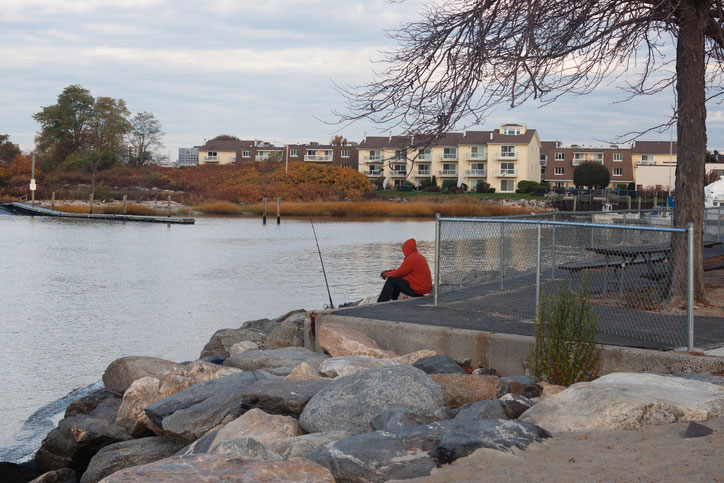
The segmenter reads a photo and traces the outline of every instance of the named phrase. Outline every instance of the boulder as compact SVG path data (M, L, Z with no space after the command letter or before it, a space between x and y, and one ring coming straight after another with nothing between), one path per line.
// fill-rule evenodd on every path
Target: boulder
M273 349L287 347L304 347L304 326L306 314L303 310L299 312L295 312L284 319L270 332L265 341L264 349Z
M497 399L489 399L478 401L462 406L455 416L454 420L462 423L467 422L478 421L488 419L502 419L500 420L510 419L504 403Z
M407 479L428 475L433 468L466 456L480 447L504 451L514 448L524 449L532 442L549 436L545 431L535 425L511 421L486 419L477 421L444 421L421 425L403 427L388 431L376 431L346 438L330 443L309 454L308 458L330 469L337 481L357 481L380 482L396 479Z
M65 412L64 417L68 417L79 414L89 414L99 406L110 401L116 402L120 397L105 389L100 389L76 400L67 407Z
M246 409L259 408L268 413L294 416L298 418L304 407L312 397L329 384L330 380L287 381L283 380L260 380L243 391L242 408Z
M551 384L546 382L541 381L537 385L541 387L540 399L543 400L555 395L565 390L567 388L564 386Z
M386 359L382 359L366 356L342 356L340 357L334 357L324 360L319 367L319 373L329 378L343 377L359 373L370 369L387 366L398 365L392 358Z
M499 401L504 405L508 418L513 419L517 419L526 411L536 404L530 399L524 396L518 395L514 395L509 393L499 398Z
M204 454L208 453L210 448L211 444L218 433L218 429L210 431L200 438L178 451L175 455L180 456L188 454Z
M0 481L11 483L24 483L38 477L42 476L39 470L29 465L24 465L8 462L0 462Z
M214 447L208 454L218 454L222 455L240 457L267 460L279 460L283 458L275 453L268 451L263 444L252 438L245 437L239 439L223 441Z
M343 431L334 431L326 433L315 433L295 437L278 439L271 441L266 444L266 448L270 451L284 458L303 457L315 450L331 442L350 436L350 433Z
M433 422L448 420L454 416L453 411L448 408L443 407L430 412L417 411L398 408L389 409L376 416L371 419L370 424L372 430L390 431L405 426L409 426L427 424Z
M692 421L687 426L682 436L684 439L703 437L711 435L714 431L710 428L706 426Z
M520 396L524 394L524 387L522 383L517 380L513 378L504 377L499 379L498 390L496 396L499 397L509 394Z
M443 405L443 393L439 385L430 379L424 372L406 364L372 369L349 376L336 379L315 395L307 404L300 417L300 423L307 433L326 432L339 430L359 433L368 431L370 427L370 420L387 409L399 408L423 411L433 411Z
M159 379L151 377L142 377L132 383L130 387L126 390L115 420L116 424L122 425L132 437L137 438L147 434L150 431L157 435L162 434L162 429L149 420L144 410L145 407L160 399L159 388Z
M442 374L446 373L459 374L465 374L465 372L455 361L455 360L449 357L440 355L436 355L434 356L426 357L419 359L413 363L413 366L423 371L428 374Z
M253 342L259 346L263 346L267 333L261 330L255 329L250 327L244 327L237 329L221 329L215 332L209 341L204 347L199 358L210 357L215 357L224 359L230 356L230 349L235 344L244 341L249 341ZM251 321L246 324L251 324L257 321Z
M327 352L334 357L347 356L368 356L378 358L385 358L398 357L398 355L392 351L384 350L379 347L377 342L362 333L338 324L325 324L320 329L317 337L320 346Z
M244 437L253 439L263 444L278 439L299 436L304 434L296 419L287 416L273 415L268 414L259 409L252 409L236 419L228 423L221 428L209 446L209 452L212 452L215 447L224 441L239 439Z
M161 398L164 398L195 385L211 380L216 379L240 372L240 369L219 366L219 365L204 361L197 360L189 363L182 370L168 374L161 379L159 390Z
M229 356L231 357L247 352L251 350L257 350L260 348L259 345L251 341L244 341L233 344L229 350Z
M30 483L78 483L79 481L77 474L75 471L69 468L60 469L45 473L29 482ZM11 483L12 480L3 480L3 482ZM24 482L28 480L21 480Z
M318 371L310 366L306 363L302 362L293 369L288 375L284 377L284 380L289 381L316 380L327 379L321 376L320 376Z
M145 412L151 421L162 428L166 436L179 443L188 443L199 438L216 426L227 422L239 416L242 411L240 404L243 392L247 387L258 381L269 377L262 372L242 372L198 384L154 403L145 408Z
M176 483L197 483L201 481L222 481L228 483L267 482L313 483L335 482L333 476L326 468L305 458L294 458L278 461L266 461L220 455L197 454L193 455L176 456L145 465L126 469L113 474L105 479L103 483L145 483L151 481L159 483L171 482Z
M172 456L180 449L181 446L162 437L148 437L111 444L103 448L91 459L87 469L83 474L80 483L94 483L115 472L125 468L146 464Z
M263 370L276 375L287 376L297 366L301 363L304 362L317 370L322 361L328 357L323 354L314 352L301 347L288 347L278 349L250 351L224 360L224 365L230 367L235 367L247 371Z
M391 359L399 364L405 364L414 365L418 360L429 357L433 357L437 355L436 351L424 349L393 358Z
M134 381L143 377L153 377L160 379L166 374L183 369L182 365L169 361L153 357L139 356L130 356L117 359L110 364L106 369L102 378L105 386L107 390L119 396L123 396L124 393Z
M80 473L84 471L93 455L101 448L110 444L131 439L131 437L123 427L101 419L97 419L87 415L75 415L60 421L57 427L46 436L35 456L35 460L39 469L45 472L67 467L71 468Z
M646 424L661 424L692 421L704 421L712 417L724 414L724 386L677 377L640 373L612 373L591 382L578 383L555 395L542 400L522 416L521 420L537 424L552 432L602 430L636 429Z
M478 376L470 374L456 374L444 373L431 375L431 379L438 383L442 388L444 395L444 406L452 408L456 408L466 404L481 400L497 398L500 380L492 376Z

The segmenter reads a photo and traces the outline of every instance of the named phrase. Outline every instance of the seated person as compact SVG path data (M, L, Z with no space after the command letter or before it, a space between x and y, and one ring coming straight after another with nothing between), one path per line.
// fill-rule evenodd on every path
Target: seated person
M392 300L397 300L400 293L415 297L422 296L432 291L432 284L431 273L425 257L418 252L415 239L409 239L402 244L402 250L405 257L402 263L397 269L384 271L379 275L386 280L377 302L382 302Z

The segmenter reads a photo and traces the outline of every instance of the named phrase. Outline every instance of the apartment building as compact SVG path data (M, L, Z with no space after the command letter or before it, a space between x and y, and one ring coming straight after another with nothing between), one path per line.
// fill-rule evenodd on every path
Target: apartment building
M179 167L194 166L199 164L199 150L200 146L195 146L191 148L179 148L178 153L178 163L177 163Z
M315 142L311 142L307 144L287 145L285 150L284 159L290 161L301 161L327 165L352 168L358 170L358 152L356 144L340 145L323 145Z
M567 188L574 187L573 173L577 166L586 161L593 161L601 163L610 171L610 187L615 187L619 184L635 182L632 160L632 151L627 147L623 148L612 146L608 148L588 147L582 147L575 144L565 148L559 141L549 142L542 142L547 149L545 164L545 180L549 182L551 188ZM541 163L544 164L543 155L541 155Z
M285 148L274 146L267 142L256 140L210 140L199 148L199 164L229 164L237 162L240 163L260 161L276 160L283 161Z
M518 182L523 180L540 181L540 151L541 145L537 132L533 129L527 129L524 124L503 124L493 131L477 131L467 130L461 133L446 133L432 143L427 143L422 139L409 136L367 137L359 145L359 170L371 178L384 177L386 185L397 186L406 180L419 187L434 175L439 186L447 181L472 190L478 183L486 182L498 192L515 192Z
M677 143L665 141L635 141L632 145L631 149L634 168L634 176L636 181L637 189L653 188L667 190L669 189L674 190L677 156Z

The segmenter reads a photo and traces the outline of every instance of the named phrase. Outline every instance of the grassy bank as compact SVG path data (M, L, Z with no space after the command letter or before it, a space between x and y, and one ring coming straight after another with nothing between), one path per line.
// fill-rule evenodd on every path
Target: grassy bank
M408 218L412 217L431 218L438 212L442 216L504 216L529 213L536 210L522 207L490 204L482 204L473 199L457 198L441 200L437 199L422 198L403 203L388 201L380 201L290 202L281 202L281 216L292 216L367 217L395 217ZM206 214L236 216L251 215L258 216L263 213L262 203L242 205L226 202L213 202L196 206L193 210ZM267 213L270 217L276 214L276 203L267 203Z
M380 198L421 198L440 199L461 198L484 199L498 199L502 198L517 199L533 199L544 200L545 196L537 196L525 193L477 193L473 192L463 193L444 193L436 192L414 191L382 190L375 190L374 195Z

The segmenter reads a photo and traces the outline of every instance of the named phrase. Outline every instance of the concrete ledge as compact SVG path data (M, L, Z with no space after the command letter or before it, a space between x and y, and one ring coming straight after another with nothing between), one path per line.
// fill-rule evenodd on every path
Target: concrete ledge
M534 339L526 336L433 326L355 317L332 313L319 313L313 318L307 317L305 328L305 341L310 349L321 350L314 335L325 323L333 323L345 326L361 332L377 341L381 348L395 351L400 355L423 349L431 349L441 354L456 358L470 358L474 367L480 366L494 368L502 377L525 374L525 360ZM685 372L707 373L724 371L724 358L700 354L630 348L614 346L602 346L602 374L617 372L635 372L644 371L660 373Z

